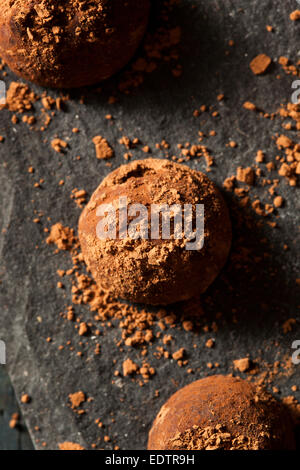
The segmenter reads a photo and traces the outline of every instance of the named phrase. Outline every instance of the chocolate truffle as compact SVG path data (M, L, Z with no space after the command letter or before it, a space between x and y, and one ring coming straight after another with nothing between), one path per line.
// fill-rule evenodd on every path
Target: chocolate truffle
M96 190L81 215L79 222L79 237L85 261L96 282L105 289L109 289L114 296L140 303L157 304L167 304L185 300L204 292L213 281L225 263L231 245L231 226L227 209L221 194L215 186L205 175L186 166L163 160L153 159L145 159L122 166L107 176ZM97 233L97 224L101 219L97 214L99 206L103 204L115 204L118 198L126 196L129 208L131 204L141 204L147 208L149 215L153 209L153 205L175 204L181 208L188 203L196 211L196 206L203 204L205 213L203 238L204 246L200 249L187 249L189 245L185 236L174 236L174 224L169 239L162 237L156 240L149 228L149 238L134 239L132 235L121 239L119 230L117 239L100 239Z
M132 57L144 34L147 23L150 5L149 0L98 0L97 2L89 0L66 0L62 1L52 0L2 0L1 4L0 25L0 55L13 71L22 77L43 86L62 88L73 88L92 84L109 77L123 67Z
M295 438L291 419L288 410L271 395L262 388L238 378L220 375L205 378L194 382L176 392L161 409L154 422L149 435L148 450L258 450L267 449L271 450L282 449L290 450L295 449Z

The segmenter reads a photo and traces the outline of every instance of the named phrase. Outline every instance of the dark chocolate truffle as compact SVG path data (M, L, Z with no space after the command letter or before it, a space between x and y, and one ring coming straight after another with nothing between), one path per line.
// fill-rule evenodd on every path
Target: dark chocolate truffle
M105 289L109 289L114 296L140 303L157 304L168 304L188 299L205 291L219 273L226 260L231 245L231 226L227 209L224 200L216 187L205 175L186 166L163 160L147 159L122 166L107 176L96 190L82 213L79 223L79 237L85 261L96 282ZM126 196L129 204L143 204L150 213L154 205L166 204L170 207L174 204L182 208L187 203L196 210L196 205L204 205L205 214L203 239L205 245L200 249L187 249L187 239L174 236L174 229L169 239L153 239L151 230L148 238L134 239L130 237L111 239L101 239L97 236L96 227L100 219L97 215L98 207L103 204L115 204L118 198Z
M132 57L144 34L147 23L150 5L149 0L98 0L97 2L89 0L66 0L62 1L52 0L2 0L1 4L0 25L0 55L13 71L22 77L43 86L62 88L73 88L92 84L109 77L123 67Z
M176 392L161 409L156 418L149 434L148 450L258 450L267 449L272 450L281 449L290 450L295 449L295 438L291 419L288 410L271 395L262 388L238 378L220 375L205 378L194 382Z

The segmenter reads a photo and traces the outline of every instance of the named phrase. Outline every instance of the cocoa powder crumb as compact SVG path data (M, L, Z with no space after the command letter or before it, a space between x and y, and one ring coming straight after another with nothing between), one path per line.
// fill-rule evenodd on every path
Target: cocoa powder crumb
M271 58L265 54L260 54L254 58L250 63L250 67L252 71L255 75L260 75L266 72L271 63Z
M106 160L112 158L114 154L113 150L110 146L106 139L100 136L96 136L93 138L93 142L95 146L96 154L97 159L102 160Z
M139 368L137 364L132 361L132 360L128 358L123 363L123 373L124 377L129 376L127 375L132 375L137 372L138 372Z
M60 443L58 444L59 450L66 451L79 451L84 450L86 449L79 444L68 441L64 441L66 442Z
M88 327L86 323L85 322L81 322L79 327L79 331L78 332L79 336L83 336L87 334L88 330Z
M15 429L19 424L20 417L19 413L13 413L9 422L9 426L11 429Z
M236 177L238 181L245 183L252 186L254 182L254 172L252 168L250 167L245 168L239 167L238 166Z
M84 190L79 190L76 188L75 187L72 191L70 198L73 199L79 208L82 208L87 201L87 192Z
M246 101L243 105L244 108L248 110L255 111L256 109L255 103L254 105L252 102Z
M251 366L251 362L249 358L241 358L243 359L238 359L233 361L234 367L236 369L240 371L241 372L246 372L249 370Z
M55 244L59 250L65 250L69 251L75 247L78 243L76 238L74 234L74 230L67 227L64 227L61 223L57 223L51 227L50 234L46 240L46 244Z
M290 148L293 144L292 140L286 136L285 135L281 135L276 141L276 143L279 149L284 148Z
M182 360L185 354L185 349L183 348L181 348L172 354L172 358L177 361L181 360L181 358Z
M86 398L85 394L81 391L79 391L72 394L69 394L69 399L71 403L71 408L73 409L78 408L84 401L85 403Z
M63 153L63 150L67 148L68 144L64 140L57 138L56 138L51 141L51 147L58 153Z
M12 112L23 113L26 111L32 110L34 102L38 99L34 92L32 92L28 86L20 82L11 82L7 91L6 98L6 102L4 105L0 105L0 109L6 108Z
M290 14L290 18L293 22L294 21L300 20L300 10L295 10Z
M283 198L280 196L278 196L274 198L273 202L275 207L278 208L282 206L283 204Z
M28 394L24 394L22 395L20 400L22 404L28 404L31 400L30 396Z
M262 163L264 160L264 152L263 154L262 150L258 150L257 152L255 161L258 163Z

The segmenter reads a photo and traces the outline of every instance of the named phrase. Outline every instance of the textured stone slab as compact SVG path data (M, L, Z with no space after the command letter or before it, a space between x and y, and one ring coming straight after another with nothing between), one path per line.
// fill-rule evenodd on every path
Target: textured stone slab
M121 354L113 343L121 338L119 328L108 329L101 339L101 356L94 356L91 351L92 338L83 339L84 358L75 355L81 338L74 332L74 327L63 322L59 314L70 302L70 290L56 290L57 269L71 267L68 255L53 255L53 249L45 245L42 225L33 223L34 209L51 217L52 224L58 221L75 228L80 211L69 197L73 188L84 188L90 195L110 169L96 159L92 139L96 135L103 135L115 149L113 169L123 163L124 150L117 141L122 136L139 137L153 149L153 156L161 156L154 144L165 138L172 146L170 153L177 152L176 144L180 142L197 142L197 131L216 130L217 136L206 143L216 159L209 176L219 185L239 167L252 164L258 148L275 157L276 149L271 137L281 131L280 122L260 119L255 114L242 109L242 103L248 99L267 112L275 112L280 103L290 99L293 77L287 76L273 63L269 74L256 78L249 69L250 60L263 51L275 60L282 55L298 60L300 24L289 21L289 13L298 6L294 0L274 0L196 1L182 0L172 13L174 21L182 28L181 59L184 74L176 80L164 65L146 78L144 84L127 96L120 95L117 103L109 106L108 98L116 86L117 78L103 84L101 94L94 89L87 90L85 104L78 103L82 91L72 93L66 112L58 114L45 132L31 132L25 124L11 125L11 112L0 112L0 135L5 135L5 142L0 145L0 228L7 230L0 234L1 277L0 294L1 315L0 336L7 344L7 366L18 398L26 391L32 398L31 403L21 408L37 448L57 449L57 443L67 440L79 443L88 448L95 442L100 447L112 448L112 444L98 443L97 439L108 434L121 449L145 449L148 430L157 412L167 397L179 387L208 373L232 373L232 360L248 355L273 364L277 358L290 358L292 340L300 339L299 321L288 334L283 334L282 325L285 320L295 316L300 302L295 282L298 268L298 246L296 238L299 222L299 200L295 189L281 182L280 191L286 202L279 214L278 229L273 230L264 223L261 229L249 229L246 224L237 224L239 209L233 196L225 195L231 210L234 226L234 238L244 237L244 248L252 261L245 270L234 270L229 265L204 298L207 322L211 324L219 311L223 313L217 333L189 333L177 328L171 330L175 348L186 347L190 366L197 372L191 376L173 361L159 361L152 357L156 344L149 348L149 360L156 369L156 376L142 388L127 378L120 378L112 385L113 371L122 367L123 360L127 357L140 361L138 352L130 351ZM84 404L87 414L78 417L67 405L69 394L82 389L95 400ZM204 104L217 106L216 96L224 92L226 99L218 107L222 118L213 118L210 114L196 120L192 111ZM279 375L273 380L284 396L291 394L290 387L299 381L299 365L290 376ZM69 148L65 155L57 155L48 142L56 136L69 140ZM213 336L217 339L214 349L205 348L205 340ZM194 160L189 164L194 168L205 170L204 160ZM69 340L74 344L74 352L57 348ZM42 178L46 179L41 190L36 190L32 184ZM98 417L106 424L105 430L100 429L93 423ZM238 142L237 150L224 146L230 139ZM215 371L205 367L208 362L221 364ZM260 242L265 237L270 255L264 262L266 245ZM78 310L87 320L91 314L83 307ZM28 176L27 169L30 165L36 169L34 177ZM112 125L104 117L112 113L116 124ZM265 194L266 189L256 187L255 192L258 196ZM146 157L142 150L136 150L133 157ZM273 34L266 31L267 23L275 28ZM73 126L80 128L80 134L72 135ZM45 340L50 335L54 340L50 346ZM229 48L228 40L234 40L236 46ZM9 83L13 76L10 72L5 80ZM232 323L233 313L239 322ZM59 92L51 91L51 96L58 96ZM62 178L65 182L64 187L58 184ZM158 388L161 395L155 397ZM275 78L280 72L281 80Z

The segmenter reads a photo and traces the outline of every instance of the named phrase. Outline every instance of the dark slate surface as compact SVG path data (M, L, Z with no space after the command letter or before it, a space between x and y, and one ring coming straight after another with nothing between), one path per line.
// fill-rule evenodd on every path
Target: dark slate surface
M108 106L107 101L118 80L118 76L102 86L102 93L87 89L85 104L78 103L82 91L74 93L66 111L57 115L45 133L29 131L26 124L11 125L9 111L0 111L0 135L7 137L0 147L1 228L8 229L0 238L1 270L1 315L0 336L7 344L7 365L17 396L26 391L33 399L21 408L37 448L57 449L57 442L72 440L88 447L95 441L98 447L113 447L97 440L108 434L121 449L145 449L148 430L160 406L180 386L214 371L207 369L206 362L220 362L219 373L232 372L232 361L247 354L254 359L258 357L269 363L291 356L291 342L300 338L299 320L290 333L282 335L282 323L289 318L295 317L299 300L296 289L297 265L297 236L299 201L296 190L281 182L280 193L286 201L283 209L278 212L278 229L269 229L265 223L260 229L240 218L241 212L232 196L225 195L231 210L234 228L234 254L240 253L241 247L237 240L243 238L242 248L249 252L247 266L235 267L229 262L225 270L203 298L206 319L203 324L212 323L220 311L223 315L217 333L189 333L176 328L171 330L174 341L170 351L186 346L190 366L197 372L191 376L173 361L158 361L149 354L149 361L157 370L157 376L142 388L127 378L120 377L112 386L113 370L120 369L126 356L141 363L138 351L127 350L121 354L113 343L121 337L119 328L108 329L101 339L101 356L93 356L93 338L84 338L83 359L76 356L79 340L72 324L63 322L59 314L70 301L70 291L56 289L56 269L71 267L68 255L53 255L53 249L45 245L43 227L48 225L46 218L76 227L80 211L69 197L73 187L86 189L90 195L110 169L95 158L92 137L99 134L105 136L115 149L114 168L123 163L124 149L117 143L121 135L138 136L155 150L155 143L165 139L172 145L170 154L178 152L175 145L180 142L197 142L197 132L215 129L218 136L205 141L215 157L215 164L209 176L219 185L240 166L252 164L257 150L261 149L274 157L276 149L271 136L280 131L280 122L261 119L255 114L242 109L241 104L247 99L268 112L276 111L280 103L290 99L292 77L285 75L275 61L283 54L297 61L300 25L289 21L289 13L298 6L295 0L275 0L196 1L182 0L171 15L171 20L182 27L181 60L184 75L174 79L164 64L145 79L144 84L128 96L120 96L116 104ZM269 74L256 78L249 69L249 61L261 51L270 55L274 62ZM68 394L81 389L95 400L82 406L89 412L79 418L67 405ZM291 376L278 376L274 381L283 396L290 395L290 386L299 383L299 366L293 369ZM221 118L203 117L195 119L191 112L202 104L213 105L220 110ZM65 155L57 155L48 143L56 135L69 141L69 148ZM42 225L32 223L34 209L45 212ZM75 351L58 351L58 346L69 341L75 346ZM268 202L265 189L257 187L252 192ZM216 339L215 349L204 348L205 341L212 336ZM199 160L189 163L194 168L205 170L205 162ZM46 179L40 190L33 189L33 181ZM238 143L238 149L230 149L224 145L231 139ZM85 307L76 310L88 320L91 315ZM226 100L217 106L216 95L224 92ZM229 55L225 55L230 38L236 42ZM106 426L102 431L93 423L99 417ZM37 170L32 178L26 171L31 164ZM105 114L114 114L114 126L105 119ZM136 149L133 158L145 158L145 153ZM71 135L74 125L80 129L80 135ZM274 27L273 34L266 31L267 23ZM45 341L48 335L54 339L52 346ZM9 82L14 76L9 73L5 81ZM57 186L61 179L65 180L65 186ZM160 389L160 396L155 398L155 389ZM153 156L163 156L160 152L153 151ZM279 71L283 79L274 79ZM271 255L263 261L266 250ZM257 218L249 211L248 218ZM151 28L156 26L153 16ZM290 246L285 252L283 244ZM239 320L232 322L233 315Z
M20 420L15 428L11 429L9 425L13 413L20 413L20 411L16 399L15 394L3 364L0 368L0 450L29 450L33 448L33 446L27 430L20 416Z

